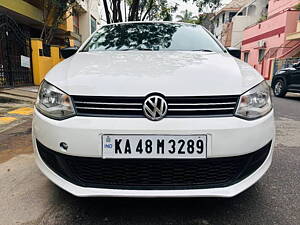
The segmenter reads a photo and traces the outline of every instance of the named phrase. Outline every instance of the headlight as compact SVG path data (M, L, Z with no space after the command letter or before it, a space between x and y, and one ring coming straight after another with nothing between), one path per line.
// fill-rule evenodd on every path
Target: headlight
M60 120L73 116L75 113L71 98L66 94L46 81L43 81L43 82L40 87L37 100L36 103L36 108L43 114L51 118Z
M248 91L241 96L239 102L235 115L242 118L250 120L256 119L261 117L265 115L271 111L272 109L272 103L271 99L270 88L267 83L264 81L258 85Z

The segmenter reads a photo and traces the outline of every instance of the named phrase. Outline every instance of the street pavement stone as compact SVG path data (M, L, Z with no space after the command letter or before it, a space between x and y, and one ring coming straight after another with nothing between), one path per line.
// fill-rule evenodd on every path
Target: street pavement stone
M12 122L16 120L18 118L12 117L0 117L0 125L7 124Z
M19 108L8 112L8 114L12 114L23 115L28 115L26 116L31 115L33 114L33 108L27 107L23 107L25 108Z

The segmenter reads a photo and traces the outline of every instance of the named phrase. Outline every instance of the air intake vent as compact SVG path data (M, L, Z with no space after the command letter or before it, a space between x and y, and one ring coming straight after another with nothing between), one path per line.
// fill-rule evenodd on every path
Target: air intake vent
M74 184L86 187L100 188L129 189L137 190L142 189L169 189L215 188L227 186L234 184L247 177L260 167L266 159L270 150L271 142L258 150L249 154L231 157L216 158L198 159L170 159L166 160L162 159L109 159L82 157L66 155L49 149L37 140L37 146L39 154L46 165L56 173Z

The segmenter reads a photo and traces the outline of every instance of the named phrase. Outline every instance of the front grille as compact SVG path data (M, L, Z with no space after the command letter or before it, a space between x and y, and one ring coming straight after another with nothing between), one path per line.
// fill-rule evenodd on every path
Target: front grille
M237 96L212 96L208 97L165 97L168 105L168 111L166 117L208 117L229 116L233 116L239 97ZM143 104L146 98L144 97L111 97L89 96L72 96L76 111L78 116L121 117L144 117L143 108Z
M39 153L42 159L50 169L67 180L77 185L85 187L124 189L158 189L156 190L170 189L214 188L228 186L238 182L251 174L260 167L267 157L271 146L271 142L257 151L246 155L231 157L200 159L108 159L84 157L71 156L52 151L38 141L37 145Z

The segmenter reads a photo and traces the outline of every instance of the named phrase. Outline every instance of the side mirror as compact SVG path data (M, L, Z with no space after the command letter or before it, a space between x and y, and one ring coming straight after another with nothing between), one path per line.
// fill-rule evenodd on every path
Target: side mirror
M68 48L64 48L60 50L61 56L65 59L73 55L78 51L78 47L66 47Z
M300 62L295 63L293 64L293 68L298 69L300 68Z
M241 50L237 48L228 47L227 50L229 53L231 55L239 59L241 58Z

